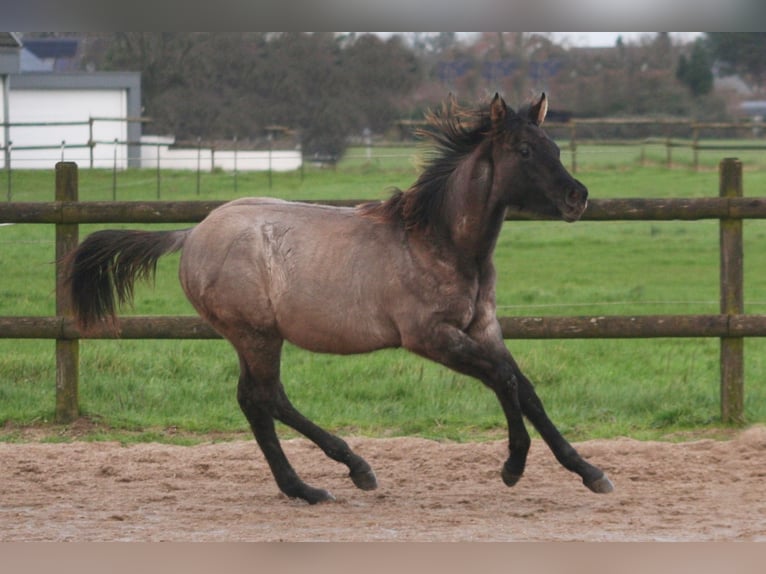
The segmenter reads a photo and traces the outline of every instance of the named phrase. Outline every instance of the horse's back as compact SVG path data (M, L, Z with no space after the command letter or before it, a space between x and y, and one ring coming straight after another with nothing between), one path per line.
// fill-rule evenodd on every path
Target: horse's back
M248 328L273 332L298 345L311 350L340 353L362 352L399 345L399 334L391 317L392 293L396 292L394 267L404 257L391 229L362 216L354 209L325 206L265 198L245 198L228 203L215 210L192 231L186 242L181 263L180 278L187 295L199 313L224 334Z

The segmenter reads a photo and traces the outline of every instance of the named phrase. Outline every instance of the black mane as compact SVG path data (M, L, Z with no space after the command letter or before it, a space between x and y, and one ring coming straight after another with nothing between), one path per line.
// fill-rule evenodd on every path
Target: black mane
M452 99L438 111L432 111L426 117L426 125L416 132L419 137L429 140L433 143L433 148L426 153L424 168L415 183L407 190L396 190L388 200L363 204L360 208L365 215L391 221L401 221L407 230L436 228L442 220L444 199L447 181L462 160L475 150L477 146L491 134L492 126L488 107L477 110L461 109Z

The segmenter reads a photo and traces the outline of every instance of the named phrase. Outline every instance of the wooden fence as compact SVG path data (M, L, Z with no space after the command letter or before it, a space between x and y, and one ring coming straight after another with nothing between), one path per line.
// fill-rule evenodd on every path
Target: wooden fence
M743 219L766 219L766 198L743 198L742 164L736 159L724 159L720 165L719 197L694 199L629 199L591 200L582 220L594 221L645 221L718 219L720 223L720 313L712 315L661 315L561 317L499 317L504 337L512 339L711 337L720 338L721 419L728 423L743 423L744 337L766 337L766 315L745 315L743 292ZM222 202L78 202L78 171L75 163L61 162L56 165L56 183L55 202L0 203L0 222L56 224L56 260L77 246L79 223L197 223ZM56 422L65 423L78 417L79 340L82 336L74 323L68 301L63 292L64 270L56 264L56 317L0 317L0 338L37 339L56 339ZM120 318L119 335L107 329L88 334L88 338L163 339L208 339L220 337L197 316L139 316ZM509 210L506 220L526 219L522 214ZM357 200L321 202L336 205L355 205Z

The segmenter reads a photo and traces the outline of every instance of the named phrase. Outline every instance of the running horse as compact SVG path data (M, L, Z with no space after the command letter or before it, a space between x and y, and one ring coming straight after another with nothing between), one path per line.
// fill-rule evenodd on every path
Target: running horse
M500 472L505 485L514 486L523 474L531 441L522 417L530 420L562 465L582 478L583 484L596 493L612 492L613 485L602 471L584 460L553 425L534 389L505 346L496 313L493 253L508 207L535 216L577 221L587 206L587 189L562 166L558 146L540 129L548 109L545 94L516 113L496 94L490 104L473 111L457 105L453 98L428 116L421 133L434 143L418 178L408 190L396 190L388 199L346 208L262 198L243 198L223 204L192 229L165 231L105 230L91 234L68 257L68 284L79 328L85 334L99 322L116 324L116 307L131 300L136 279L151 277L161 256L182 249L179 276L185 294L201 316L236 348L240 365L237 399L282 493L313 503L334 499L330 492L304 483L286 458L275 430L275 419L297 430L318 445L328 457L348 466L351 481L363 491L377 488L377 479L369 464L343 441L302 415L288 399L280 378L280 358L284 340L319 353L350 354L399 347L480 380L496 394L508 423L509 455Z

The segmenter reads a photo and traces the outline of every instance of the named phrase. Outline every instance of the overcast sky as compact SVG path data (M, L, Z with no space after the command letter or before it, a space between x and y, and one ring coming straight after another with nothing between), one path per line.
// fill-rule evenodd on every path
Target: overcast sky
M555 42L567 46L580 46L603 47L610 47L615 45L618 37L622 36L625 42L635 42L646 36L653 37L658 32L540 32L543 34L550 35ZM679 41L690 41L704 33L701 32L670 32L672 39ZM473 32L457 32L458 35L468 37L477 34ZM396 32L374 32L384 37L387 37Z
M624 41L636 41L646 35L653 36L657 32L553 32L552 35L557 42L565 42L570 45L577 46L591 46L595 47L614 46L618 37L622 36ZM675 39L689 41L702 34L701 32L671 32L671 37Z

